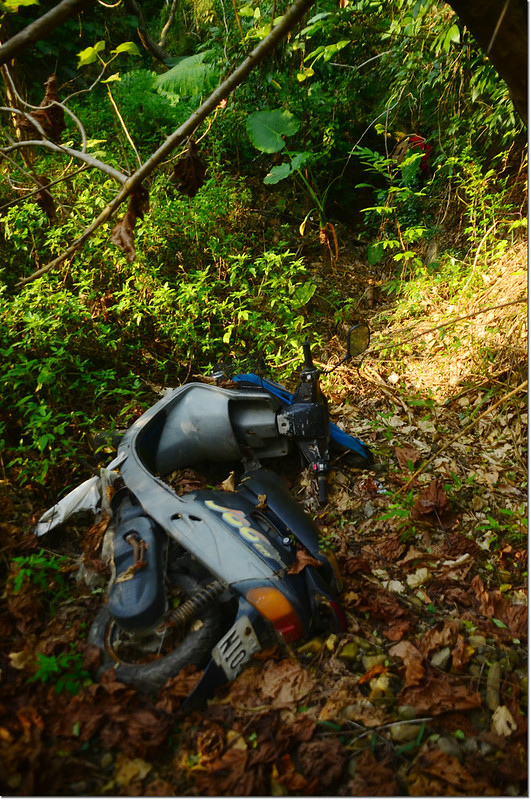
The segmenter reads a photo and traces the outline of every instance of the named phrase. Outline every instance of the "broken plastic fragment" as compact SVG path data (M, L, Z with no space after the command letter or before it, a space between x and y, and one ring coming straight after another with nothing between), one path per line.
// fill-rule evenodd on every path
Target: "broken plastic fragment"
M99 475L88 479L75 488L51 508L46 511L39 520L34 529L36 535L41 536L65 521L74 514L86 510L95 513L98 509L102 500L102 489L103 491L103 507L107 510L108 503L105 488L117 478L119 474L112 469L119 466L125 458L125 454L120 454L108 467L101 470Z

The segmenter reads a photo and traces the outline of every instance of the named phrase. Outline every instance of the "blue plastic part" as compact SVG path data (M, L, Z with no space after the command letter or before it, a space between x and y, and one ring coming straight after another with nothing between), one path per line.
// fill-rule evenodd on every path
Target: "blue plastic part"
M293 394L278 384L265 378L259 376L253 373L241 374L232 376L231 379L236 382L247 383L257 386L271 393L280 399L288 405L291 405L293 398ZM331 440L338 445L351 451L356 453L371 464L373 458L370 449L359 439L348 434L332 423L330 427L330 432Z
M166 596L164 586L164 571L162 567L165 542L165 535L157 530L155 523L145 515L124 519L117 527L114 538L114 561L118 580L113 583L109 594L108 605L111 614L121 628L132 633L137 633L150 628L158 622L166 607ZM133 545L125 539L130 536L145 542L144 560L142 566L134 573Z

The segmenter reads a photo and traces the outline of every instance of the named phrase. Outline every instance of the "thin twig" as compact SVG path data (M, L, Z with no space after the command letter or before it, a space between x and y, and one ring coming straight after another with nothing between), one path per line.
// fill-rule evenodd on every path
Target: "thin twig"
M367 729L362 733L354 737L349 744L353 743L371 734L378 733L383 730L399 725L406 724L417 724L430 722L434 719L431 717L427 717L423 718L419 718L408 720L397 720L393 722L384 724Z
M483 245L487 240L489 235L496 229L498 223L497 221L491 225L484 235L479 244L477 248L472 267L468 278L461 290L462 295L467 288L475 274L475 271L481 249Z
M416 477L424 471L428 465L432 463L440 454L444 450L457 440L462 437L464 433L475 425L514 395L521 392L527 385L529 381L525 380L516 388L504 396L479 416L473 420L462 429L453 437L445 442L441 447L439 447L437 452L426 461L420 467L396 493L392 496L395 497L402 492L414 481Z
M113 108L127 139L133 150L136 156L139 166L141 166L142 162L140 156L123 118L115 101L110 88L107 83L107 90L110 101Z
M71 179L81 172L86 170L89 167L85 164L76 170L68 174L63 173L61 177L49 182L26 194L14 200L8 202L0 206L0 212L8 208L27 200L43 191L51 188L51 187L60 183ZM24 170L23 170L24 174L31 180L34 182L35 178ZM19 165L13 162L13 166L21 169Z
M83 125L78 117L62 102L55 100L45 106L41 105L32 105L21 97L17 89L7 66L3 65L2 69L11 91L16 98L24 107L36 110L45 110L54 106L60 107L74 122L80 133L82 141L82 151L86 152L87 137ZM36 119L30 115L29 118L26 113L22 114L27 117L32 124L41 132L42 129L36 124ZM2 110L9 110L13 113L21 113L16 109L7 109L3 108ZM104 75L104 70L99 76L98 80Z

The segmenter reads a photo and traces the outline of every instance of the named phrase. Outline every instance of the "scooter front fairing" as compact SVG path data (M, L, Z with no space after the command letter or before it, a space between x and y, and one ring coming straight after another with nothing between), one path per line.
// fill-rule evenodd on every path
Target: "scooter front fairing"
M270 393L281 400L283 406L287 407L291 405L293 401L294 395L279 384L275 382L252 373L232 375L232 380L245 386L246 385L258 387ZM331 441L340 447L351 451L360 457L369 465L373 462L373 456L368 446L364 444L361 440L348 434L342 430L335 424L330 423L330 435Z

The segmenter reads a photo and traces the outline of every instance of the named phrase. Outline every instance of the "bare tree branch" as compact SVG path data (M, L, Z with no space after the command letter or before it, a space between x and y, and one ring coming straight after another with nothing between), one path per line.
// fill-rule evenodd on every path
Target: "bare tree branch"
M167 37L170 29L174 22L176 14L178 0L172 0L172 2L168 18L162 29L159 43L159 47L164 48L166 45Z
M136 0L127 0L127 3L138 19L138 25L137 32L142 43L148 52L156 59L166 65L170 56L164 48L164 43L157 44L150 35L147 29L142 10Z
M84 152L62 145L57 144L46 138L39 140L27 140L15 142L0 149L0 154L5 155L13 151L28 147L42 147L84 162L90 166L96 168L109 175L122 185L126 182L127 176L105 163ZM32 123L37 127L38 123L34 123L32 119Z
M29 276L20 280L16 285L22 286L50 271L75 253L97 228L107 221L131 193L135 189L156 169L175 148L191 135L196 129L235 88L246 79L251 72L263 59L289 32L313 4L316 0L295 0L281 20L245 59L237 69L228 76L207 99L159 148L132 176L126 179L117 195L73 244L66 249L64 253Z
M0 47L0 64L4 64L12 60L23 50L34 43L45 38L52 31L66 20L86 7L96 4L96 0L63 0L58 5L11 38Z

